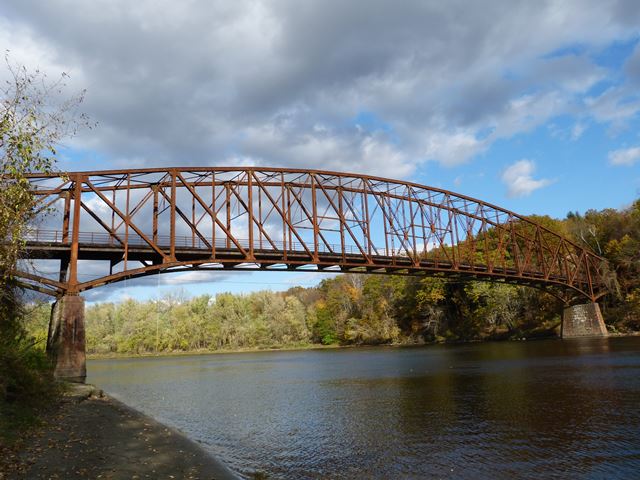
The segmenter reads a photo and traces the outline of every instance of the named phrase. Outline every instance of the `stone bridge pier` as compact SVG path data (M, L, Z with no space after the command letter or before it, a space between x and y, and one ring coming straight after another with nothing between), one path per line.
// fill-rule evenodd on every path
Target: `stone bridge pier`
M84 383L86 375L85 331L84 320L84 298L78 295L65 295L53 303L49 327L47 345L47 352L54 365L54 376L59 379L73 382Z
M591 303L574 305L564 308L561 327L561 338L567 338L590 337L604 337L608 336L607 331L600 308L598 303L592 302Z

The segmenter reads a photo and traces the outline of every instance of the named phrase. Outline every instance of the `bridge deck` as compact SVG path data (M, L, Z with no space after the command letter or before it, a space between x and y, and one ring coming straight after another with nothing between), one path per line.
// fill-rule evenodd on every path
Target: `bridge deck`
M257 248L250 250L246 241L242 241L245 254L236 247L230 248L222 241L216 242L215 247L205 247L202 241L188 237L176 237L175 259L168 268L190 265L194 268L211 269L250 268L276 270L300 270L337 271L358 273L414 275L441 274L448 277L463 277L468 279L501 276L502 282L541 287L551 284L564 285L566 279L560 276L548 275L541 271L518 272L515 268L464 263L455 263L425 258L417 262L408 256L397 253L364 255L354 246L345 246L346 253L331 251L325 247L316 254L302 249L300 244L293 244L294 249L280 250ZM122 262L126 249L107 234L86 232L80 234L81 240L78 250L78 260L110 261L112 265ZM38 232L38 239L29 240L26 245L29 258L35 260L67 260L71 252L71 244L62 242L61 232ZM128 262L139 262L145 266L153 265L158 267L145 274L156 273L163 263L163 258L140 237L130 237L127 242L126 253ZM169 253L170 246L159 240L158 245ZM141 276L146 272L138 272L130 276Z

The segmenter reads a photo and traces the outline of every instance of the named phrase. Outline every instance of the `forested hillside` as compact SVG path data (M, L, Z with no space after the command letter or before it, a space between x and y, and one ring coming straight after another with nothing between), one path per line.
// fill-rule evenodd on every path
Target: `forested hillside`
M252 348L269 348L318 344L362 344L417 343L432 341L468 341L495 338L516 338L555 335L563 305L552 296L535 289L494 283L449 281L443 278L421 278L379 275L345 274L323 280L317 287L307 288L297 287L284 292L261 291L244 295L224 294L186 298L171 295L145 302L130 300L118 304L106 303L89 306L86 312L87 348L89 353L142 353ZM640 200L625 210L588 211L584 216L571 213L562 221L544 217L535 217L536 221L589 247L609 260L617 275L619 294L610 296L602 302L605 319L611 331L640 330ZM33 308L30 318L30 329L42 337L46 335L49 305Z

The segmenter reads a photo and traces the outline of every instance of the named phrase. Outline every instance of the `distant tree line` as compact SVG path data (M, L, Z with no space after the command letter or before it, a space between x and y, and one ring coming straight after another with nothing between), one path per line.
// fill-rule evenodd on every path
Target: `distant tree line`
M464 341L556 335L563 304L553 296L532 288L495 283L473 281L462 283L436 277L421 278L401 276L345 274L323 280L318 286L309 288L296 287L284 292L263 291L247 294L224 293L213 296L205 295L189 299L174 295L142 302L129 299L121 303L105 303L89 306L86 313L87 347L90 353L112 353L135 354L159 352L304 346L319 344L365 344L420 343L432 341ZM590 248L608 259L617 276L618 294L610 296L603 301L604 315L610 331L640 330L640 199L629 208L621 210L588 211L584 216L572 212L563 221L546 217L532 217L535 221ZM48 304L33 309L30 319L31 330L45 336L49 313Z

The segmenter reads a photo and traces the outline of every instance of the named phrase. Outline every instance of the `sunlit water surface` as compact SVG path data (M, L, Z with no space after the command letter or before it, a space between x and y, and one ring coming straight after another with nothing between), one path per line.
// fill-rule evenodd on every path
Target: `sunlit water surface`
M256 471L274 478L640 478L640 337L595 340L519 342L411 348L380 348L230 354L89 361L89 380L125 403L183 431L241 475L249 478Z

